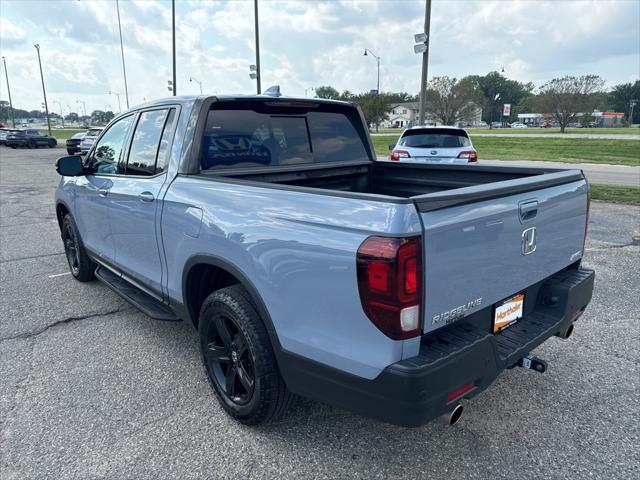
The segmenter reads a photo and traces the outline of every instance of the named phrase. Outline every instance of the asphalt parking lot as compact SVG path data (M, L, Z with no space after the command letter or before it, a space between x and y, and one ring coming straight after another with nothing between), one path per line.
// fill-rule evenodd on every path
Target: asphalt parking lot
M595 297L570 340L551 339L534 353L550 362L545 375L519 369L507 370L489 390L465 404L465 414L454 428L434 423L413 430L383 424L314 402L301 400L281 422L258 428L247 428L230 420L217 404L200 363L196 333L189 324L157 322L143 315L99 283L79 284L68 273L54 212L53 193L58 179L52 164L59 150L11 150L0 146L0 479L135 478L410 478L487 478L534 479L585 478L623 479L640 477L640 315L637 303L640 284L640 243L632 238L640 233L640 208L593 202L585 263L597 270Z

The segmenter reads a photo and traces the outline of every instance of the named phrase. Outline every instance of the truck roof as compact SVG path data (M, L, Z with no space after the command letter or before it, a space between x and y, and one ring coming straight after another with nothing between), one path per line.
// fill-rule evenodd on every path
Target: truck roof
M281 101L313 102L316 103L327 103L347 105L352 103L342 101L317 98L296 97L283 95L279 97L266 94L218 94L214 95L185 95L168 97L151 101L137 105L130 110L138 109L142 107L146 107L169 104L184 104L192 102L199 99L215 98L219 100L258 100Z

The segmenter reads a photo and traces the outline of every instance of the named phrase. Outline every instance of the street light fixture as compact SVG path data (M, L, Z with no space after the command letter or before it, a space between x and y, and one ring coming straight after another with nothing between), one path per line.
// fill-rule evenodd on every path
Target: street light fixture
M363 56L368 56L369 54L376 59L377 67L377 83L376 96L380 96L380 57L378 56L369 49L365 48ZM378 118L376 118L376 132L378 132L379 127ZM378 113L377 108L378 110L378 105L376 102L376 113Z
M189 80L191 82L196 82L199 86L200 90L200 94L202 94L202 82L198 80L193 77L190 77Z
M119 113L121 113L121 112L120 93L118 92L113 91L109 91L108 94L116 96L118 101Z
M41 77L42 86L43 90L44 104L46 116L49 136L51 136L51 127L50 123L48 107L44 80L42 67L40 53L40 48L39 44L34 44L34 48L36 49L38 58L39 66Z
M4 56L2 56L5 72L7 90L9 101L10 112L12 121L12 125L14 129L15 127L15 118L13 109L8 76L8 73L6 65L6 60Z

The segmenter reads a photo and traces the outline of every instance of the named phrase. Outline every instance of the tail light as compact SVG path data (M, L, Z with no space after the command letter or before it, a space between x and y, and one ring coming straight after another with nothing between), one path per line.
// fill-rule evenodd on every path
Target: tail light
M395 340L405 339L419 336L421 332L422 288L422 260L421 237L396 238L372 236L366 239L359 248L357 254L357 273L360 298L364 311L373 324L386 335Z
M410 158L410 153L404 150L394 150L391 152L390 159L392 161L400 161L401 158Z
M467 150L469 151L464 151L460 152L457 158L463 159L467 159L468 164L469 163L476 163L478 160L478 156L476 151L474 150Z

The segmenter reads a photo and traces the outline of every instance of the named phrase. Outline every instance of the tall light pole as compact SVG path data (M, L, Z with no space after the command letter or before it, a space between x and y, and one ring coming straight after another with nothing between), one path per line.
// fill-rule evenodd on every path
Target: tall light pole
M307 87L309 88L305 88L305 97L307 97L307 92L310 91L315 91L315 87Z
M117 16L118 21L119 33L121 52L123 72L126 103L127 109L129 109L128 89L127 82L125 63L124 53L123 46L122 33L120 16L119 7L119 0L116 0Z
M176 70L176 47L175 24L175 0L172 0L172 45L173 67L173 73L172 82L173 96L177 95Z
M118 101L119 113L121 113L121 112L120 93L118 92L113 91L109 91L108 94L116 96Z
M630 106L629 122L629 126L632 126L633 124L633 115L634 107L636 106L637 102L637 100L636 99L632 99L629 104ZM6 72L6 68L5 66L5 70Z
M198 80L193 77L190 77L189 80L191 82L196 82L199 86L200 90L200 94L202 94L202 82Z
M425 42L429 43L422 52L422 66L421 81L420 98L419 121L419 125L424 125L426 116L426 97L428 74L428 64L430 45L431 42L430 35L431 5L431 0L426 0L425 9L424 34L426 35Z
M255 38L256 68L255 73L257 82L256 86L257 90L257 94L261 94L261 77L260 58L259 35L259 29L258 6L258 0L254 0L254 11L255 33Z
M368 56L369 54L376 59L377 65L377 83L376 96L380 96L380 57L376 55L369 49L365 48L364 52L364 56ZM376 132L378 132L378 118L376 118ZM376 100L376 114L378 114L378 103Z
M495 103L500 97L500 93L496 93L492 99L491 105L490 120L490 129L494 128L493 127L493 115L495 107Z
M9 100L10 112L12 123L13 128L15 128L15 118L12 104L12 100L10 90L8 75L6 64L6 60L4 56L2 56L4 67L6 80L7 90Z
M57 103L59 105L61 118L62 124L63 129L64 127L64 118L62 105L60 101L54 101L54 103Z
M86 110L86 104L85 102L78 99L76 101L77 106L78 105L82 104L83 108L84 115L82 115L86 118L87 117Z
M51 127L50 123L48 107L44 80L42 67L40 53L40 48L39 44L34 44L34 48L36 49L38 58L39 66L41 77L43 92L44 100L44 104L47 121L48 131L49 136L51 136Z

